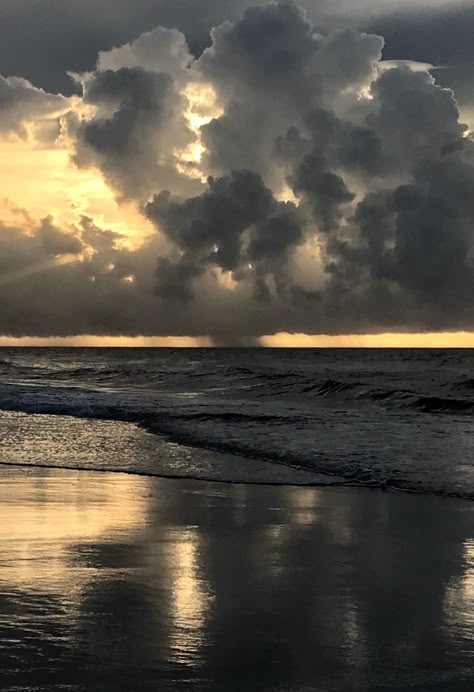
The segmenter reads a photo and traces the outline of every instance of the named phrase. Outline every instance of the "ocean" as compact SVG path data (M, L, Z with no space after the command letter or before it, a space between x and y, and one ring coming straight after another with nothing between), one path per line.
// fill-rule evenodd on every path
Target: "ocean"
M235 482L325 485L343 484L474 499L474 350L382 349L191 349L5 348L0 350L0 462L4 464L40 465Z
M453 498L474 499L473 413L474 409L474 352L414 350L118 349L3 349L0 354L0 690L7 692L140 692L196 690L203 692L407 692L467 692L474 689L474 504Z

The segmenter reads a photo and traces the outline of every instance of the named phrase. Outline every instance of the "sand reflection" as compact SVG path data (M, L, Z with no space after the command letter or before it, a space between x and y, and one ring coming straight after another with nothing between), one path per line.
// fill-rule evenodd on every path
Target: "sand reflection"
M313 488L286 487L285 491L287 503L290 510L290 521L296 525L307 526L313 525L318 520L318 515L319 493Z
M128 540L137 532L142 524L145 508L142 483L131 482L126 476L100 476L92 474L51 472L44 470L31 475L26 472L2 473L0 488L0 583L11 583L17 586L50 591L63 590L70 593L78 588L84 580L91 578L90 571L83 571L70 564L69 553L70 547L95 541Z
M208 608L212 599L207 584L200 574L201 537L197 527L176 525L167 515L166 502L161 502L160 483L154 483L153 501L148 493L148 480L117 474L40 470L33 473L16 469L0 469L0 595L18 602L18 594L42 594L62 604L61 619L77 627L93 613L102 613L97 624L97 632L108 628L115 617L132 626L133 618L138 629L149 627L155 641L164 647L162 655L172 664L196 664L204 641ZM123 600L130 589L134 594L133 610L128 612ZM146 614L147 619L139 623L140 613ZM154 589L161 583L165 589ZM94 646L101 647L99 640Z
M174 543L168 564L171 590L171 613L172 625L170 629L170 660L176 663L189 664L197 662L205 637L206 617L211 596L207 587L200 576L199 572L200 538L197 530L191 527L174 534Z
M464 542L464 559L465 569L457 579L453 580L446 592L445 604L446 618L451 627L461 630L462 636L471 642L474 640L474 539L469 539Z
M223 486L80 472L7 470L0 475L0 688L6 674L9 689L65 689L82 674L76 689L85 690L167 690L199 689L241 691L320 689L432 689L441 672L454 678L472 669L474 594L474 556L473 515L470 506L431 498L339 490Z

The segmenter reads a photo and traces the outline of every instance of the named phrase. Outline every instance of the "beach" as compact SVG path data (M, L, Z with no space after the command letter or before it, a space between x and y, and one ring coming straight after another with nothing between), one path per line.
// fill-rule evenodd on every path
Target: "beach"
M379 0L0 0L0 659L1 692L474 692L474 40L474 0Z
M474 681L474 506L471 502L363 489L278 487L150 478L124 474L32 468L6 467L0 470L0 688L9 692L177 690L235 690L292 692L311 690L472 690Z

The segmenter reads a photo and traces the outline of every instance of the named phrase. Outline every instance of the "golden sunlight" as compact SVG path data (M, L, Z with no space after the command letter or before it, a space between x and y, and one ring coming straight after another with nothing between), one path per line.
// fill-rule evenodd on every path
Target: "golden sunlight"
M219 117L222 113L222 109L220 109L216 102L216 94L213 88L208 84L194 84L190 83L186 87L183 93L188 102L188 108L185 113L188 126L196 136L195 141L184 150L178 153L180 161L176 168L182 173L191 177L200 179L204 183L206 178L199 166L205 150L201 140L201 127L207 124L213 119Z
M189 664L196 660L199 651L203 643L203 635L209 599L209 595L201 581L199 573L199 534L195 528L187 528L181 532L170 556L170 570L172 577L171 587L173 608L172 612L173 626L170 633L170 639L171 659L178 663Z
M258 339L258 346L270 348L474 348L474 332L404 333L359 334L331 335L293 334L284 332L271 335L264 335ZM75 336L42 338L33 336L23 337L0 336L0 347L93 347L116 348L164 347L179 348L212 347L214 342L210 336L193 337L189 336L112 336L79 335Z
M114 194L101 177L99 173L93 170L78 169L71 160L69 149L62 148L39 148L34 142L15 138L6 140L0 138L0 156L2 163L0 170L0 186L2 190L2 203L0 203L0 220L11 223L21 210L28 218L39 219L51 215L58 224L78 224L83 215L90 216L98 226L112 230L123 235L128 246L135 247L141 243L143 238L155 231L152 226L133 204L118 204Z
M328 335L319 335L280 333L261 337L259 341L261 346L270 347L292 347L315 348L336 347L349 348L353 347L374 348L474 348L474 332L442 332L440 333L399 333Z
M125 539L133 540L133 536L143 525L146 508L140 482L131 483L128 477L120 475L89 475L68 473L67 478L57 471L53 472L45 471L35 475L21 474L3 475L0 496L0 543L3 555L9 554L14 550L21 552L21 559L11 562L3 572L13 582L19 585L35 585L36 589L62 588L70 594L90 578L90 574L71 568L68 552L73 545L86 544L91 541L117 541ZM43 547L47 548L48 560L39 560ZM83 492L83 483L87 483L88 493Z
M115 336L103 336L84 335L80 336L42 338L36 337L22 337L18 338L6 336L0 336L0 347L14 347L18 346L31 347L109 347L113 348L120 347L170 347L174 348L185 347L207 347L212 346L212 340L208 337L195 337L177 336L153 337L139 336L135 337Z

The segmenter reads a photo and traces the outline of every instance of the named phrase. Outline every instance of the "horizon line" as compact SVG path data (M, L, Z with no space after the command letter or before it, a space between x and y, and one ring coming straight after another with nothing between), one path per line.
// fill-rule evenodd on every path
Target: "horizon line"
M84 334L66 337L22 337L0 336L0 348L15 347L50 348L58 347L71 348L286 348L435 348L474 349L474 332L460 331L444 331L442 332L384 332L368 334L311 334L282 332L270 335L236 338L234 344L231 338L227 342L221 338L206 336L197 337L183 336L152 337L146 336L97 336Z

